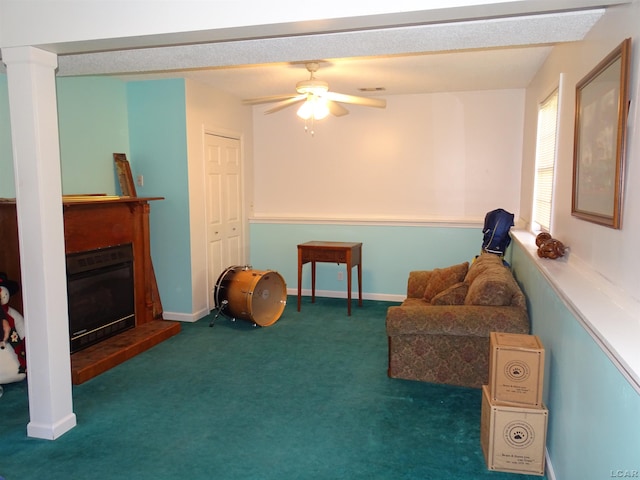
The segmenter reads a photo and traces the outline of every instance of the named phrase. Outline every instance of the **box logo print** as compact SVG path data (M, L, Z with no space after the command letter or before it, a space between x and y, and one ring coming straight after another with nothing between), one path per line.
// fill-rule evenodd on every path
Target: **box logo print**
M506 425L504 432L504 438L506 443L512 447L520 449L528 447L532 445L535 439L535 432L533 427L525 421L513 421Z
M511 380L515 382L520 382L524 381L528 379L530 375L530 369L527 363L519 360L513 360L505 364L504 371L505 376Z

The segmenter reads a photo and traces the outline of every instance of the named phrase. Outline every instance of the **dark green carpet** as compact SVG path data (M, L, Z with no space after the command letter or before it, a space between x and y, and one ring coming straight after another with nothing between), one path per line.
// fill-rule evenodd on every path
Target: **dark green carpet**
M444 479L521 479L542 477L490 472L486 469L479 439L481 390L390 379L386 376L387 350L384 322L388 302L367 301L348 318L345 299L318 299L314 305L305 297L301 313L296 312L296 299L290 296L283 316L271 327L261 328L244 321L233 322L222 316L211 329L207 318L193 324L184 324L181 334L72 390L78 425L54 442L26 437L28 411L26 382L7 385L0 401L0 473L6 480L145 479Z

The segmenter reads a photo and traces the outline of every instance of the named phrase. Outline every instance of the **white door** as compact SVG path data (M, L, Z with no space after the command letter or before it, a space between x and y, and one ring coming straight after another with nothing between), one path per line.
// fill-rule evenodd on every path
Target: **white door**
M207 261L209 293L209 308L213 309L215 305L214 293L216 282L222 272L231 265L244 265L243 241L241 155L240 140L211 134L205 134L206 213L207 229Z

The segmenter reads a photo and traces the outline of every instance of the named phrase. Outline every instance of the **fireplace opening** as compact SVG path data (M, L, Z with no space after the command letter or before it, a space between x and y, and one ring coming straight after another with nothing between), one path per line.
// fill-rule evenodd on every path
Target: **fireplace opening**
M71 354L131 328L135 327L134 281L132 244L126 244L66 255L68 304Z

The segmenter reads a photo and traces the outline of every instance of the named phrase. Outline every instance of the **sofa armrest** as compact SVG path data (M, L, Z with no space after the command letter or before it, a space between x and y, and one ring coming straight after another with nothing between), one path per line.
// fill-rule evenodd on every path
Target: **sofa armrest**
M530 325L526 309L510 306L442 305L434 305L412 306L394 306L388 308L386 320L387 336L424 334L435 335L452 335L489 337L490 332L495 331L526 334L530 334Z
M410 271L407 286L407 298L423 298L425 290L431 276L432 271L425 271Z

